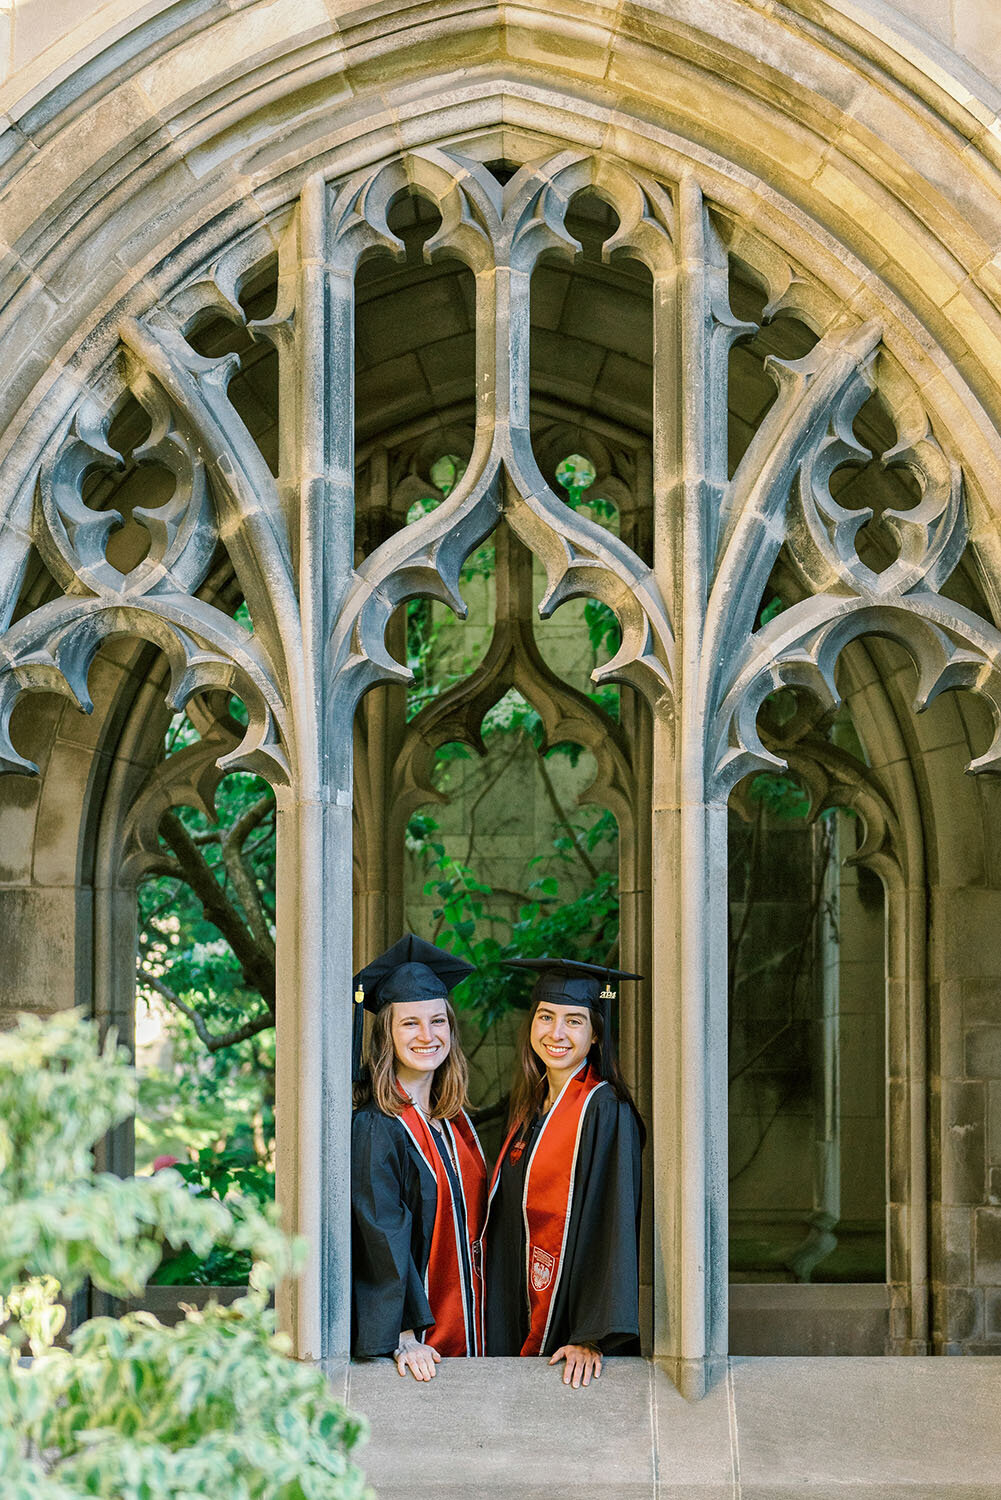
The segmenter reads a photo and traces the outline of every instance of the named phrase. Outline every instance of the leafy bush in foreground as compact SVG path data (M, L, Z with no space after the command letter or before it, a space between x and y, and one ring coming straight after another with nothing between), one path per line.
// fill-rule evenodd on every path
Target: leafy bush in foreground
M134 1076L125 1054L110 1043L99 1051L93 1027L74 1013L43 1021L29 1016L0 1040L0 1464L3 1500L205 1500L353 1500L366 1494L363 1477L348 1455L365 1428L336 1401L322 1371L292 1361L267 1304L269 1289L303 1257L276 1226L273 1210L247 1199L224 1203L195 1195L176 1172L125 1180L94 1172L90 1152L96 1140L133 1110ZM53 1346L66 1317L61 1302L90 1278L97 1288L118 1296L138 1295L160 1262L166 1243L207 1255L215 1244L250 1254L251 1291L231 1306L192 1310L172 1329L145 1313L91 1320L70 1335L68 1350Z

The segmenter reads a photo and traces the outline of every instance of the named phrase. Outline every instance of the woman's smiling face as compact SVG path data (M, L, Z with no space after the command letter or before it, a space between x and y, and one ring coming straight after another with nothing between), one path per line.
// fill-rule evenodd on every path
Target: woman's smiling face
M434 1072L448 1056L451 1045L450 1025L444 1000L432 999L410 1002L394 1002L392 1008L391 1032L398 1071L407 1070L415 1074Z
M538 1006L532 1019L530 1037L532 1049L550 1073L570 1075L586 1058L594 1036L589 1009L578 1005L560 1005L544 1001Z

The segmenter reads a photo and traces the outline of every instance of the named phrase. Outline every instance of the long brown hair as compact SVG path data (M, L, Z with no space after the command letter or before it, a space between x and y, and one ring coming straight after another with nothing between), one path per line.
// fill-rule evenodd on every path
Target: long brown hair
M533 999L519 1036L518 1051L518 1065L510 1096L508 1128L525 1127L541 1107L546 1095L547 1077L546 1067L531 1047L531 1027L542 999ZM646 1133L645 1126L619 1067L603 1013L593 1008L590 1012L593 1036L587 1059L600 1078L609 1084L616 1096L630 1106L639 1126L641 1142L645 1142Z
M399 1117L410 1101L401 1094L396 1082L396 1059L392 1033L392 1003L385 1005L375 1014L368 1046L368 1063L366 1073L356 1092L358 1105L373 1100L383 1114ZM431 1088L430 1118L452 1119L466 1107L468 1086L468 1065L460 1044L455 1011L446 997L443 1001L449 1024L450 1046L448 1055L434 1073Z

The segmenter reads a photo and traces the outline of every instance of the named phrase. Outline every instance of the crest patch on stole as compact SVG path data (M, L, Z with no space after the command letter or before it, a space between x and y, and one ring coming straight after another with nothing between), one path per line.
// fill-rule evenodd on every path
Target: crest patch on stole
M539 1292L544 1291L551 1283L556 1263L556 1258L543 1249L537 1246L531 1246L531 1282L534 1289Z

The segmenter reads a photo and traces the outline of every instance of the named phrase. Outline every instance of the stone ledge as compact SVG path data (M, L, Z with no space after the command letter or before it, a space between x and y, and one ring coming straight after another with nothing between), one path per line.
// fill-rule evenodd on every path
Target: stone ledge
M754 1357L833 1356L883 1356L889 1337L889 1290L885 1284L835 1283L732 1283L729 1288L729 1345L734 1354Z
M600 1382L575 1393L541 1360L442 1361L437 1378L427 1386L399 1378L388 1361L333 1365L329 1372L351 1406L369 1417L371 1442L358 1456L380 1500L563 1500L599 1483L602 1500L844 1500L849 1492L884 1500L997 1500L1001 1493L1001 1361L989 1358L730 1358L725 1380L700 1402L686 1404L656 1364L640 1359L609 1359Z

